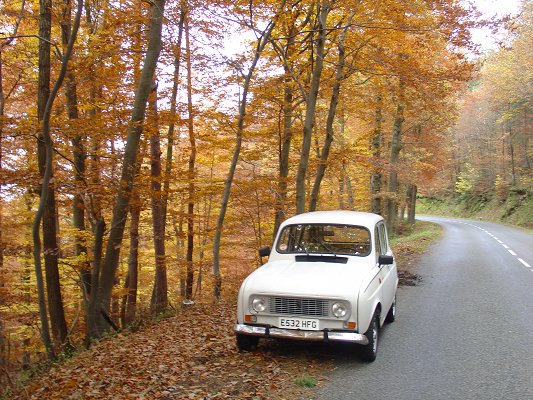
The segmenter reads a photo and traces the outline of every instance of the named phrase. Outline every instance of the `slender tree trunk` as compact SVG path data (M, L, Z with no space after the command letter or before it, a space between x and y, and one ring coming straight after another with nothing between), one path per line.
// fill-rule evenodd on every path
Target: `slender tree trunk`
M42 338L49 357L55 357L48 331L48 320L44 303L44 298L41 259L41 241L39 233L39 229L42 220L44 227L47 217L46 211L50 205L49 199L53 191L50 187L50 181L52 177L52 139L50 133L50 116L53 102L64 80L80 21L83 1L79 0L75 21L68 45L63 56L60 72L51 93L45 89L49 84L49 73L50 69L49 48L40 50L40 63L42 60L43 76L39 80L39 87L43 92L39 91L39 97L41 101L46 98L45 106L41 109L42 104L38 101L38 116L42 114L42 137L40 141L43 147L44 153L41 194L39 206L35 215L32 232L33 233L35 270L39 295L39 306L42 328ZM47 286L49 297L49 309L54 333L63 344L67 337L66 325L61 298L57 265L50 271L50 278L46 264L47 257L46 236L49 232L44 228L45 242L45 267L47 271ZM51 12L50 4L43 3L41 8L42 38L49 37ZM48 222L55 227L55 218L48 218ZM57 258L57 251L53 249L53 256ZM45 41L40 39L40 43ZM53 232L55 238L55 230Z
M161 182L162 178L161 155L160 136L158 119L157 100L157 90L154 83L154 88L152 94L152 99L148 101L150 105L149 120L151 167L151 194L152 214L155 262L155 275L154 284L151 301L151 311L154 313L161 313L168 307L168 297L167 276L165 246L164 212L162 199Z
M382 173L379 164L381 161L382 131L382 98L379 94L376 98L376 107L374 119L374 126L373 135L371 141L371 148L373 163L370 185L371 199L371 209L373 213L383 215L383 209L381 193L382 181Z
M293 130L294 97L292 85L291 84L292 80L291 71L292 67L289 63L294 51L295 41L295 27L293 22L289 30L286 48L283 54L284 60L284 91L283 114L283 128L279 142L279 169L278 188L276 196L275 211L275 216L273 236L275 236L280 225L286 217L286 202L288 186L288 181L290 154L290 149L292 140Z
M279 155L279 169L278 188L276 196L274 230L272 235L275 235L281 223L285 218L286 199L287 197L290 149L292 138L293 113L294 109L293 100L293 92L290 83L292 79L286 69L285 73L284 86L283 124L283 131L280 138Z
M103 239L103 235L105 228L105 223L102 212L100 193L91 193L88 197L88 214L90 217L91 228L94 236L92 269L90 278L86 279L83 289L87 309L89 296L92 292L99 276L101 263ZM89 138L90 155L87 160L87 169L90 185L95 188L99 187L101 183L100 157L101 145L100 135L96 134ZM98 81L96 72L97 68L100 63L97 61L89 66L88 74L89 80L89 102L92 106L88 109L87 113L90 120L95 121L98 117L100 113L100 109L96 106L102 97L102 88ZM98 25L95 21L91 13L91 7L86 7L86 23L89 28L89 48L91 43L92 37L96 36L98 31ZM86 310L87 315L90 313Z
M138 273L139 265L138 261L139 239L139 225L141 209L141 201L139 191L135 189L132 194L132 199L130 203L130 224L129 226L130 240L128 262L128 271L126 279L126 284L127 292L123 306L124 312L123 311L122 325L125 326L134 321L136 317L137 303Z
M272 30L275 25L275 19L272 19L257 41L253 60L244 81L243 88L242 97L240 101L235 141L235 145L229 171L225 181L221 204L217 221L217 225L213 241L213 272L215 281L214 292L214 297L219 300L221 293L221 288L222 284L220 272L219 259L221 234L228 205L231 189L236 168L240 154L244 124L244 120L246 115L247 98L251 80L261 54L269 40ZM285 0L282 0L275 18L279 15L285 4Z
M339 206L342 210L346 208L350 210L354 209L355 203L354 196L354 192L352 186L350 175L348 169L348 162L345 157L343 157L341 167L341 175L339 181ZM343 150L346 149L345 134L345 130L346 120L344 116L344 112L345 111L341 110L341 114L338 119L340 128L339 140L341 149ZM345 200L348 200L346 205Z
M3 87L2 62L2 48L0 48L0 175L3 169L2 158L2 143L3 135L4 119L5 97ZM3 200L1 196L2 192L2 182L0 182L0 277L3 272L4 260L4 252L5 246L3 236L2 234L3 230ZM0 340L2 339L3 329L3 323L0 332ZM3 285L3 280L0 280L0 285Z
M192 299L194 272L194 265L193 261L194 249L194 217L195 195L195 171L196 149L196 141L194 129L194 114L192 100L192 78L191 53L189 35L189 19L186 15L185 22L186 60L187 60L187 88L188 110L188 127L190 147L190 153L188 167L188 187L187 230L187 246L186 261L187 265L186 280L186 299Z
M527 170L531 170L532 166L530 160L529 138L528 121L528 109L526 108L523 113L522 134L522 141L524 160L524 165Z
M417 187L417 186L413 184L409 184L408 186L407 195L407 223L411 225L415 225L416 209Z
M204 197L204 217L201 229L199 233L199 236L201 240L199 252L199 266L200 264L198 275L196 288L195 292L195 296L201 293L203 277L203 267L206 266L206 262L204 261L205 255L205 250L209 237L209 232L211 212L213 200L213 195L209 193L207 197L208 198ZM212 153L209 179L213 180L215 160L214 153Z
M98 292L89 299L92 304L88 317L89 337L99 337L112 327L108 317L115 273L118 266L120 252L125 226L127 213L133 185L136 166L136 161L140 138L146 111L146 105L151 89L153 78L162 44L161 37L165 0L155 0L152 4L152 16L150 26L150 37L140 80L135 95L130 122L128 125L126 142L119 190L115 203L105 256L103 262L98 285Z
M135 320L137 309L137 297L139 266L139 250L140 236L139 232L140 216L143 206L139 188L133 187L131 200L129 208L130 218L129 228L130 238L128 260L128 271L124 285L127 292L123 299L121 311L121 318L122 326L126 326ZM132 39L132 48L141 53L143 46L143 25L141 21L140 11L136 10L135 28ZM138 85L141 74L141 57L134 57L132 65L133 69L134 85ZM137 180L141 173L141 164L138 160L142 160L146 152L146 142L145 140L140 143L141 149L137 157L137 162L135 175Z
M50 94L50 46L49 41L51 29L51 0L40 0L39 36L44 40L39 40L39 64L38 87L37 110L39 123L41 123L44 114L45 106ZM35 264L36 279L38 294L38 298L41 321L41 334L43 342L47 350L49 359L55 357L49 330L49 321L46 307L44 278L41 265L41 242L40 235L34 232L34 258L39 260ZM42 179L45 168L45 150L42 132L39 127L37 144L39 171ZM39 229L41 221L43 210L39 219L37 229ZM50 206L45 203L44 207ZM45 243L45 253L47 248Z
M167 148L163 191L162 195L163 209L163 228L166 233L168 199L170 198L170 182L172 170L175 135L174 133L176 124L178 118L177 109L177 99L181 61L181 50L184 22L186 14L186 10L182 7L178 24L178 40L175 48L174 63L173 85L170 102L170 108L169 125L167 133ZM177 236L178 248L178 254L180 254L180 245L181 237ZM180 292L185 297L185 290L184 286ZM178 262L181 265L182 258L178 257ZM184 281L180 281L180 285L182 285Z
M322 151L310 198L309 211L315 211L317 206L320 189L327 165L331 146L334 136L334 132L333 125L335 118L340 95L341 84L344 78L345 55L344 42L348 27L350 27L354 14L353 12L348 18L346 25L339 37L338 44L338 60L335 81L333 86L326 124L326 139Z
M58 279L58 273L52 273L53 267L57 268L57 241L55 229L55 214L50 210L55 208L55 201L52 195L48 197L49 188L40 190L43 207L35 226L38 230L42 220L43 222L45 267L47 283L49 313L55 312L52 321L56 316L56 304L50 304L56 285L55 279ZM39 124L43 119L46 105L50 95L50 46L49 42L51 33L51 0L40 0L39 35L41 39L39 43L39 65L37 110ZM34 259L40 258L35 266L41 318L41 333L44 345L47 349L49 358L55 357L49 334L49 322L44 299L44 283L41 266L41 240L39 234L34 232ZM37 147L39 171L43 187L45 181L44 177L46 166L46 149L42 130L39 128ZM55 327L54 338L58 338L57 319L51 323ZM42 197L43 191L48 196Z
M75 134L71 140L73 151L73 155L75 190L73 196L72 213L72 222L75 229L75 254L78 259L86 259L78 264L81 278L81 284L89 293L91 272L90 271L90 265L86 258L87 252L87 247L85 241L85 209L83 196L81 194L85 186L85 163L86 157L84 139L81 135ZM79 116L77 96L77 87L74 74L69 67L66 74L65 93L68 117L72 124L71 129L77 130L76 122L79 120ZM70 38L71 24L71 5L70 0L65 0L65 4L61 23L63 48L67 46Z
M403 201L400 201L398 206L399 208L398 226L403 226L405 221L405 214L406 208L408 201L407 197L409 188L407 188L406 191ZM398 192L397 199L399 200L401 199L400 195L401 189L400 187L397 192Z
M0 46L0 175L2 172L3 167L2 162L2 144L4 119L4 111L5 99L3 87L2 62L2 49ZM3 200L1 196L2 192L2 184L0 181L0 288L4 288L4 252L5 246L2 234L3 229ZM5 338L3 317L0 313L0 369L6 368L6 353L5 349L6 337ZM0 385L4 386L6 384L3 375L0 379Z
M387 224L390 232L394 231L396 224L398 205L398 190L399 186L398 179L398 167L399 155L402 148L402 128L404 120L404 107L403 100L404 88L405 84L402 78L399 85L399 93L392 133L391 150L389 163L390 169L388 187L389 196L387 203Z
M327 31L327 17L330 11L330 6L329 1L325 1L320 4L318 11L318 32L316 48L314 49L315 53L315 65L312 73L310 89L307 98L300 161L298 167L296 179L296 213L299 214L305 212L305 200L306 192L305 188L307 168L310 155L313 128L315 121L315 115L317 100L323 67L325 42Z
M185 211L184 208L183 200L180 195L179 203L180 205L179 218L176 218L175 214L172 215L173 225L175 235L176 239L176 259L179 267L180 287L180 296L185 299L186 295L186 291L185 284L186 278L185 271L186 263L184 238L183 225Z
M169 123L167 134L167 145L165 169L163 195L163 209L165 229L166 231L168 197L169 199L170 192L170 179L172 171L173 154L175 137L174 131L178 114L177 113L177 97L178 91L181 60L181 47L183 32L184 21L186 12L183 8L180 13L180 18L178 24L178 40L175 49L174 63L173 86L170 100Z
M513 137L513 132L511 122L509 122L509 152L511 159L511 185L514 186L516 185L516 181L515 158L514 142Z
M96 298L98 291L99 279L102 267L104 236L106 225L102 210L101 194L97 191L89 195L89 211L91 227L93 235L92 254L92 265L91 276L89 284L83 288L85 301L87 333L87 345L91 336L90 332L94 323L96 313ZM101 184L101 171L100 164L101 140L100 135L95 135L90 136L90 156L88 160L88 174L91 186L97 189ZM97 59L94 64L89 65L89 69L88 73L90 85L89 92L89 102L92 106L88 111L88 115L91 120L97 120L101 112L97 105L102 97L102 86L98 82L96 70L100 63ZM92 36L96 36L98 29L98 25L93 17L91 13L91 7L86 7L86 23L89 28L89 44L91 41Z

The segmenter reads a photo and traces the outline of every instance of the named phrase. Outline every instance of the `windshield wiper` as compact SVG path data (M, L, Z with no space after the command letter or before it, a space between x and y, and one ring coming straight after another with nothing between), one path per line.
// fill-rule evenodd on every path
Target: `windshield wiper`
M328 251L329 251L329 253L333 254L334 257L337 257L337 255L335 251L325 243L323 242L319 243Z

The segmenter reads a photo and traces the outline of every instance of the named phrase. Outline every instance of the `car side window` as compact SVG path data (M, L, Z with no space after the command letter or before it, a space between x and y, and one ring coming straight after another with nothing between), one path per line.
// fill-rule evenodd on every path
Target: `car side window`
M376 227L376 246L377 256L387 254L388 250L386 231L385 227L383 223L379 223Z
M376 255L376 259L380 254L381 256L382 252L380 240L379 228L380 227L376 226L375 231L375 243Z

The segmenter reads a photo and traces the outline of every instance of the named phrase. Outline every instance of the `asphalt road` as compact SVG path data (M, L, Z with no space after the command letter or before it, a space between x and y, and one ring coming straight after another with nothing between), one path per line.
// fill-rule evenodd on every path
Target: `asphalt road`
M318 389L316 399L438 400L473 399L477 400L498 399L533 400L533 235L502 225L476 221L427 218L441 224L445 229L444 237L421 259L416 271L423 279L418 286L398 288L398 320L385 326L381 333L378 357L374 363L367 364L345 356L337 356L334 360L336 368L329 380Z

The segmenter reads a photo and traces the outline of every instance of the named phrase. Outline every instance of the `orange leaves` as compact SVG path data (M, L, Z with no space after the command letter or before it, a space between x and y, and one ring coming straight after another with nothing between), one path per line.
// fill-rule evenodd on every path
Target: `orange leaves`
M55 367L27 388L30 399L151 399L295 399L302 389L293 382L303 369L315 369L318 367L307 362L303 368L298 357L271 356L268 345L254 353L240 353L236 350L232 329L235 309L232 305L222 303L215 305L198 305L182 310L179 315L148 327L144 331L128 334L121 334L93 345L90 349Z

